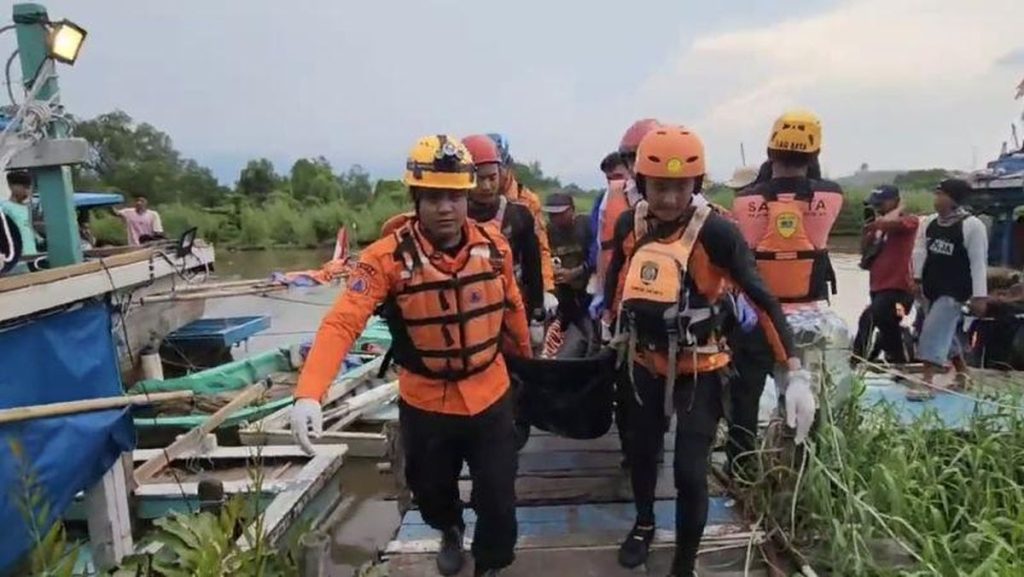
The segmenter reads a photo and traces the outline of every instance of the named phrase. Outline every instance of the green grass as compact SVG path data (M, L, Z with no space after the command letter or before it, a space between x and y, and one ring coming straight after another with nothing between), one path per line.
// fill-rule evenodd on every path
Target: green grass
M856 385L851 403L825 402L809 450L801 456L783 443L760 454L762 466L753 484L754 510L762 513L805 554L815 569L826 574L889 577L899 575L958 577L1024 575L1024 425L1019 394L987 391L982 394L1002 405L990 412L974 414L965 430L943 429L934 414L910 426L903 425L893 411L884 407L864 408L858 400L864 389Z

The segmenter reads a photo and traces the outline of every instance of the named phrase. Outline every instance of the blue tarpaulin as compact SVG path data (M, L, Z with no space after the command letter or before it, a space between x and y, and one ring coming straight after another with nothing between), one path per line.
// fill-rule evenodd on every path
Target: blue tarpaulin
M111 410L32 420L0 425L0 523L4 527L0 547L0 575L8 571L32 546L29 516L22 510L30 498L31 487L48 509L41 533L65 510L77 493L90 487L112 466L122 452L131 450L135 443L134 429L126 410ZM92 303L0 330L0 408L23 406L119 395L122 390L109 313L105 303Z

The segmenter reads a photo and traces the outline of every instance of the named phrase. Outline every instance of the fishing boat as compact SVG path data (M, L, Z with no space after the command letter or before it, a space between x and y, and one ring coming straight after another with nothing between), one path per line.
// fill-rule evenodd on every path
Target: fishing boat
M159 407L136 412L132 418L142 446L164 446L177 435L200 426L209 416L230 402L252 384L262 382L268 385L267 393L259 399L231 414L218 428L219 434L236 435L238 427L256 423L270 415L288 408L294 401L293 393L303 361L309 349L309 342L290 347L273 349L218 366L196 371L181 377L166 379L148 379L140 381L128 390L128 394L147 394L189 390L195 395L176 404L163 404ZM390 334L380 319L371 322L355 344L345 361L338 378L339 382L349 382L350 372L363 367L363 373L372 372L380 363L374 363L390 345Z

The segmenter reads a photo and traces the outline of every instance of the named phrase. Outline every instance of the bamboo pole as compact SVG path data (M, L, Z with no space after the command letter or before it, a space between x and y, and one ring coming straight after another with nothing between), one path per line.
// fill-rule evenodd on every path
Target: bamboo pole
M185 400L192 398L194 393L190 391L169 392L110 397L11 408L0 410L0 424L63 415L102 410L130 406L158 404L165 402Z

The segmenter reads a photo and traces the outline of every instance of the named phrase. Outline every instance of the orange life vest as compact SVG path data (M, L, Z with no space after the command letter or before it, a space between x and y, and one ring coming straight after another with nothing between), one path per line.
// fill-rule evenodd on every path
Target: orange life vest
M843 205L843 193L839 185L831 181L785 177L758 184L739 192L734 200L733 215L748 245L753 250L759 271L771 293L783 303L810 303L828 299L830 292L835 295L835 277L827 251L829 236Z
M398 246L395 257L402 260L401 281L382 310L393 335L392 353L394 361L406 370L430 378L452 382L460 381L487 369L498 358L503 319L507 305L502 275L502 255L484 226L474 224L484 239L468 247L469 257L461 269L449 273L436 268L422 249L423 244L413 226L407 224L394 232Z
M784 303L798 303L825 300L829 297L829 283L833 284L834 294L834 276L826 248L815 246L808 235L805 224L808 202L794 199L789 194L774 200L767 201L768 221L763 235L754 247L755 260L759 271L771 293Z
M598 278L603 279L611 261L614 247L613 242L616 224L620 216L630 208L625 190L626 180L617 180L611 182L603 200L603 205L600 210L600 229L599 233L600 251L598 258L597 267Z
M622 283L619 317L620 332L629 335L628 353L631 362L636 362L657 374L666 376L666 414L672 414L674 385L677 373L690 374L717 370L729 364L729 355L720 346L717 330L720 320L717 304L729 286L728 277L712 265L706 253L697 241L701 229L713 210L708 206L697 207L680 236L667 240L658 240L647 238L641 201L636 214L631 255Z

